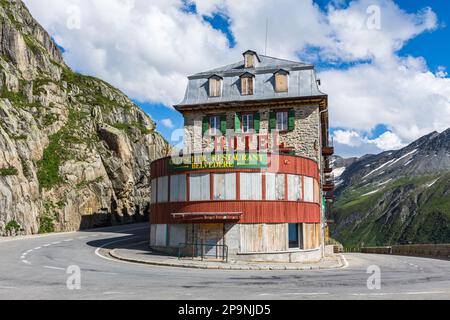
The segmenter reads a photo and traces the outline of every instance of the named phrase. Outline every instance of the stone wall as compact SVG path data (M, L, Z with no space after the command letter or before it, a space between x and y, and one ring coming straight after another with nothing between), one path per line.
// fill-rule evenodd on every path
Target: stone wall
M280 143L284 143L286 147L293 147L297 155L307 157L319 162L320 158L320 140L319 127L320 123L319 114L319 106L315 105L305 106L302 105L290 106L285 105L274 108L259 108L247 109L251 112L260 112L260 134L269 134L269 119L270 111L280 109L295 109L295 128L292 132L280 133ZM184 113L185 121L185 145L189 152L201 153L205 150L213 150L215 137L207 136L203 137L202 130L202 121L205 116L219 115L222 113L215 111L206 112L200 111L189 111ZM235 114L243 111L243 108L226 108L227 122L227 137L234 135L234 118ZM251 137L250 149L256 149L257 145L256 137ZM230 142L231 139L225 139L225 149L231 149ZM273 141L269 142L269 152L274 150ZM241 143L237 143L241 147L246 144ZM235 135L239 137L243 135L238 133Z

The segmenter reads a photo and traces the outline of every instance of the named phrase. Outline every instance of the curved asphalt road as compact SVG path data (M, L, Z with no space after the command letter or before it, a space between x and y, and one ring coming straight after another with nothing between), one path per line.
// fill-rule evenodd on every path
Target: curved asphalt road
M185 269L134 264L105 259L96 254L102 251L101 247L112 248L122 242L143 240L148 234L148 227L145 223L73 233L59 234L40 237L27 237L21 240L0 240L0 299L235 299L394 299L450 299L450 261L437 260L421 258L376 255L346 254L349 267L336 270L304 271L234 271ZM81 290L68 290L66 284L67 278L66 269L73 264L81 268ZM371 290L367 289L367 267L375 264L381 268L381 290Z

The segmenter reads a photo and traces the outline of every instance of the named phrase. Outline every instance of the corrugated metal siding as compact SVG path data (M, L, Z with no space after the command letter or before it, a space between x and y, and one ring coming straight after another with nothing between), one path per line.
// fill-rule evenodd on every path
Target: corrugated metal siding
M319 171L317 163L313 160L297 156L279 155L269 154L268 156L269 166L267 170L253 169L221 169L213 170L209 169L205 170L196 170L195 173L210 172L256 172L265 171L275 173L297 174L312 177L319 180ZM151 177L153 179L170 174L168 163L170 158L162 158L151 163ZM190 170L180 171L177 174L186 173L194 173Z
M234 212L243 213L239 222L242 223L300 223L304 222L309 223L320 223L320 205L315 203L279 201L260 201L214 201L194 202L155 204L151 205L151 212L150 217L151 223L179 223L179 221L174 220L170 214L174 213L207 212L232 213Z

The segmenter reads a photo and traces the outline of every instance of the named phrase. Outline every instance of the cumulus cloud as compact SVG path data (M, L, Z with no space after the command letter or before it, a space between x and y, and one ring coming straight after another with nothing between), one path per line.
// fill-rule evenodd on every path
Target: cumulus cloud
M400 56L398 52L406 42L425 32L431 32L438 27L438 18L430 7L413 13L404 12L393 0L356 0L349 2L332 0L325 10L312 1L282 0L278 1L192 0L94 0L25 0L32 13L66 50L64 54L69 65L79 71L100 77L119 87L136 100L170 104L178 103L183 97L187 75L229 63L241 58L241 52L249 48L264 53L266 19L270 19L267 53L281 58L296 59L300 57L310 63L324 63L330 67L319 74L322 79L322 91L329 94L331 127L343 128L350 134L349 141L354 141L353 131L361 137L359 146L340 144L356 153L360 153L398 147L434 130L441 131L447 128L450 122L450 82L444 65L432 73L423 57ZM230 30L236 41L236 48L229 48L226 35L203 20L203 16L212 16L218 13L229 18ZM376 141L364 138L379 124L384 124L390 130ZM183 3L195 4L196 12L182 11ZM80 29L69 25L79 11Z
M175 126L171 119L167 118L165 119L164 119L160 121L163 126L169 129L173 129Z
M333 134L333 138L338 154L344 156L360 156L366 154L375 154L383 151L400 149L405 146L405 145L398 136L390 131L386 131L378 137L371 139L364 135L365 134L354 130L336 130Z

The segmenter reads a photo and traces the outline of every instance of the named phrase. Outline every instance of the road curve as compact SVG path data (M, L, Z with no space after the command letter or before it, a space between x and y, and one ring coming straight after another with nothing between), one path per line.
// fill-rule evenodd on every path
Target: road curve
M71 233L57 234L40 237L26 237L20 240L0 240L0 299L254 299L259 300L272 299L450 299L450 261L410 257L355 254L347 254L348 268L335 270L303 271L246 271L202 270L152 266L135 264L106 259L98 254L104 248L111 248L122 242L144 240L148 235L148 227L146 223ZM67 268L75 265L81 269L81 288L77 290L68 290L66 283L69 276L66 272ZM369 290L367 286L368 275L367 268L375 265L381 269L381 289Z

